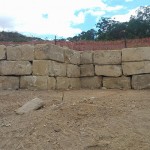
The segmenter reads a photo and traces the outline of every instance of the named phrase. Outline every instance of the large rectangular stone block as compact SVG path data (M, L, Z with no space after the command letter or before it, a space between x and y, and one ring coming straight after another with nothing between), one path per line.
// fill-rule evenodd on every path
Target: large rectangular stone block
M81 88L82 88L97 89L102 87L102 77L100 76L96 76L92 77L82 77L81 80Z
M122 70L121 65L96 65L95 68L95 74L98 75L109 76L118 77L122 75Z
M48 90L52 90L56 89L56 79L53 77L48 77Z
M71 64L67 64L67 77L80 77L80 67L76 65Z
M132 85L133 89L150 89L150 74L144 74L142 75L133 75L132 78Z
M64 50L63 48L56 45L50 44L38 44L36 45L35 46L35 54L34 52L35 56L35 59L39 59L39 60L43 59L47 59L54 60L60 62L64 62Z
M62 77L66 76L66 68L67 68L65 63L61 63L53 61L49 61L49 76L64 76Z
M131 61L129 62L138 61L145 61L150 60L150 47L140 47L136 48L126 48L122 50L122 61Z
M65 60L67 63L76 64L80 64L80 52L78 51L67 49L65 49Z
M32 67L30 62L28 61L1 61L0 64L0 75L30 75L32 72Z
M93 52L91 51L84 51L82 52L81 53L81 64L92 64L93 62Z
M48 60L34 60L33 63L33 75L42 76L40 75L45 76L43 75L48 75L48 71L49 67L48 68L49 62Z
M34 58L34 47L35 46L31 45L25 44L27 45L12 46L7 46L6 51L7 49L7 60L23 60L32 61Z
M32 89L42 90L46 90L47 89L48 77L46 76L21 76L20 81L20 88L25 89L31 89L34 90Z
M94 63L94 64L98 64L102 65L107 64L121 64L121 50L100 50L98 51L94 51L94 57L93 55Z
M59 89L79 89L81 86L80 82L80 78L74 78L60 77L55 78L57 79L57 83L56 88Z
M103 87L110 89L131 89L131 81L130 77L127 77L124 76L120 77L116 77L118 78L112 77L104 77L103 80Z
M0 60L2 60L6 59L6 46L2 45L0 45Z
M123 62L122 64L123 74L126 75L142 74L146 73L150 73L150 61L142 61L140 62Z
M67 88L72 89L80 89L81 87L81 85L80 78L69 78L69 87Z
M34 58L38 60L42 60L49 59L49 51L48 53L49 49L49 45L47 44L36 44L34 48Z
M19 89L19 77L7 76L0 76L0 90L14 90Z
M81 71L81 75L82 77L85 76L94 76L94 65L92 64L88 64L90 65L81 65L80 67Z

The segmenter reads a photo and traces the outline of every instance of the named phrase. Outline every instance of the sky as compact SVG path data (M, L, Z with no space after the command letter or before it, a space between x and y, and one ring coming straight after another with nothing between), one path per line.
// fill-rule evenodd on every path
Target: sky
M109 17L122 22L128 21L131 15L135 15L135 11L141 6L146 6L150 5L150 0L0 0L0 31L9 31L18 32L28 36L34 36L39 37L45 39L52 39L56 36L59 38L63 38L72 37L79 34L83 31L86 31L93 28L96 29L96 24L100 19L102 17Z

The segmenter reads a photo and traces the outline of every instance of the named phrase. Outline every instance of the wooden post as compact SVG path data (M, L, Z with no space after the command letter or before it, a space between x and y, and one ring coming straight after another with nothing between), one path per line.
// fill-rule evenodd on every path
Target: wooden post
M56 44L56 34L55 36L55 46Z

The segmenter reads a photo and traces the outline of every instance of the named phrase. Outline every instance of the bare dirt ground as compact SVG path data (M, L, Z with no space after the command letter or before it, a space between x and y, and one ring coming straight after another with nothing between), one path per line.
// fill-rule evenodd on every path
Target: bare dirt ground
M0 150L150 150L150 90L143 90L139 91L131 90L124 91L118 90L83 90L61 91L30 91L20 90L18 91L0 91ZM16 115L15 110L31 99L36 97L41 98L45 102L45 107L36 111L21 115Z

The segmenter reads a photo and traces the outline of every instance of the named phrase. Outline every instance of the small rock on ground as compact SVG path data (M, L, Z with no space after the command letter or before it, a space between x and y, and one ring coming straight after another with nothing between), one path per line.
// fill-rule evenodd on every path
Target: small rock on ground
M42 100L38 98L35 98L31 100L26 103L21 107L16 110L16 114L20 114L19 115L30 112L34 110L41 109L39 108L43 107L44 103L43 100Z

